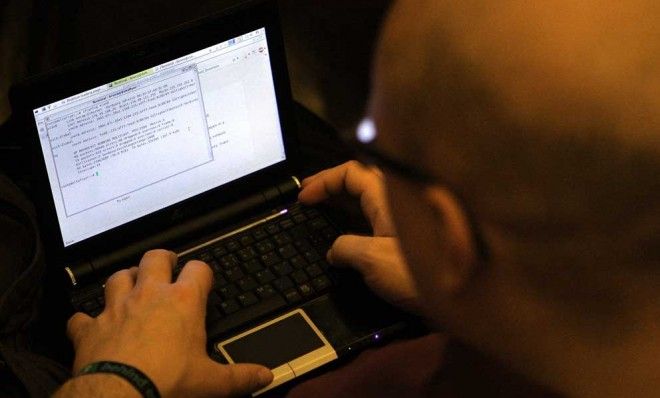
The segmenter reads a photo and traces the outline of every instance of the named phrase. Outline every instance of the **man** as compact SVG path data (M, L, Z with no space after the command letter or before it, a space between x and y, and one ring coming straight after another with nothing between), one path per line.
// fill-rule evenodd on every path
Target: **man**
M327 255L332 264L355 267L381 297L426 317L431 324L539 383L569 396L657 396L660 388L660 311L657 290L660 280L660 193L658 69L660 7L653 1L558 0L481 2L477 1L402 0L394 6L383 34L375 64L370 113L378 133L369 145L370 158L380 164L382 172L352 162L305 179L299 200L311 205L343 191L357 196L373 228L373 237L345 236L339 237ZM190 262L174 285L168 282L174 258L166 252L149 252L138 268L119 272L107 282L107 310L95 320L76 313L68 327L76 348L75 370L94 360L114 360L131 364L148 375L165 396L195 396L242 393L259 388L270 380L267 371L252 365L223 366L211 363L204 353L203 310L212 275L202 262ZM75 377L62 388L61 397L77 391L123 395L136 394L124 380L105 375Z

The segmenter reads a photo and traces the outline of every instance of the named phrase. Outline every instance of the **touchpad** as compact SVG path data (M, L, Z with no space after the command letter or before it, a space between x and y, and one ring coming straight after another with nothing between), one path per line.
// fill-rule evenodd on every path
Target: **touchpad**
M247 335L223 346L228 355L237 363L256 363L271 368L275 368L308 353L324 346L323 342L301 314L296 313L275 323Z
M257 393L263 392L320 366L337 358L336 352L321 332L302 309L298 309L217 344L216 348L231 363L254 363L263 365L271 369L275 377L272 384Z

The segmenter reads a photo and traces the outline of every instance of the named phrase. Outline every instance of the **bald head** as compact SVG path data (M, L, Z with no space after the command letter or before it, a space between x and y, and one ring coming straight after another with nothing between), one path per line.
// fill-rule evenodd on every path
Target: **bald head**
M542 295L584 306L619 311L630 296L623 285L640 292L638 281L660 278L660 222L660 156L660 57L660 7L657 2L640 0L616 2L602 0L480 1L402 0L395 5L382 37L375 67L372 111L382 132L378 145L441 175L458 190L475 211L501 261L516 263Z
M413 91L431 86L440 89L477 90L473 93L480 99L487 91L496 96L498 111L523 126L533 126L540 122L568 133L593 129L595 123L608 126L623 139L652 142L659 146L660 112L660 34L660 3L647 0L613 2L602 0L546 0L531 2L508 0L493 2L470 0L460 2L436 0L415 1L405 0L396 4L381 43L376 72L380 81L398 89L408 88ZM431 91L442 97L447 92Z

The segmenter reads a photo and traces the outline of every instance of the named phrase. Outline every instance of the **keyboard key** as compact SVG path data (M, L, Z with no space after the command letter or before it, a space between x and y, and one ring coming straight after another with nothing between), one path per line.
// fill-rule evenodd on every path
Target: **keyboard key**
M211 251L213 255L216 259L219 259L225 255L229 253L227 251L224 247L217 245L219 246L215 246Z
M230 252L233 252L238 250L242 247L241 246L238 241L232 240L230 240L225 243L225 245L226 249Z
M214 273L217 273L222 271L222 268L218 261L213 260L206 263L210 266Z
M290 289L283 293L284 296L287 301L288 302L292 304L301 301L302 299L301 295L294 289Z
M258 302L257 298L254 294L250 292L246 292L236 297L243 307L246 307L254 304Z
M313 248L306 239L302 238L303 239L298 239L294 240L293 245L297 248L299 252L314 250Z
M280 262L281 260L275 252L269 252L271 253L264 254L259 257L265 266L269 267Z
M224 300L230 299L240 294L240 292L236 286L232 284L219 288L218 291Z
M223 277L219 275L214 275L214 288L217 289L228 285L228 284L227 280Z
M310 233L308 228L304 225L298 225L293 228L292 228L288 231L294 239L299 239L307 237Z
M323 274L323 270L317 264L313 264L305 269L305 270L310 277L313 278L314 278L322 274Z
M307 218L304 214L300 213L296 214L291 218L297 223L300 224L307 220Z
M308 265L307 261L301 256L299 255L295 255L297 256L292 257L289 261L293 268L297 269L301 269L307 267Z
M263 270L263 268L260 262L256 259L252 259L243 264L245 269L249 274L254 274L262 270Z
M329 263L326 260L322 259L316 263L319 267L325 271L327 271L330 267Z
M221 293L216 290L212 290L209 292L209 296L206 303L207 311L207 315L211 308L215 309L220 306L220 303L222 303L222 298L220 294Z
M285 276L282 277L278 279L277 279L272 283L275 288L276 289L281 292L282 292L293 287L293 283L289 277Z
M245 292L250 291L256 288L258 286L257 282L251 277L249 276L240 280L236 283L239 288L243 291Z
M258 272L254 275L259 284L265 284L269 283L275 279L275 277L273 273L269 270L265 270Z
M313 209L306 209L304 213L305 213L308 218L315 218L320 216L320 214L318 210L311 208Z
M270 224L265 227L266 232L270 234L271 235L273 235L279 232L280 230L279 228L276 224L272 223L274 224Z
M324 237L327 242L334 242L339 235L335 229L331 227L326 227L321 231L321 235Z
M314 292L314 291L312 287L309 283L304 283L300 285L299 284L298 288L302 296L306 297L311 296Z
M296 284L301 284L309 280L309 278L307 274L302 270L296 270L291 274L291 278L295 281Z
M262 299L265 299L274 295L277 294L277 293L273 287L267 284L266 285L258 287L255 291L258 296Z
M251 235L247 234L243 235L238 238L240 243L245 247L250 246L255 241L253 237Z
M220 308L226 315L232 314L240 309L240 307L236 301L232 299L228 300L226 300L221 303Z
M237 252L238 257L244 262L249 260L257 256L258 254L256 250L254 248L250 247L246 247L238 251Z
M207 336L210 341L231 330L264 316L272 313L286 306L286 302L282 296L275 294L264 300L233 314L226 317L221 321L209 326L207 332Z
M293 272L293 268L286 262L282 262L272 266L272 268L275 272L277 274L280 276L284 276L289 274Z
M315 230L321 229L327 226L328 226L328 224L326 220L322 218L316 218L308 223L308 225L313 229L317 229Z
M200 259L200 260L208 263L209 261L213 260L213 257L210 252L206 251L205 251L198 254L198 259Z
M334 238L332 242L331 242L326 238L320 234L315 232L314 233L310 233L307 237L310 243L315 246L318 247L322 246L327 249L328 244L334 242Z
M266 238L268 235L268 234L265 229L266 228L260 227L256 227L252 232L253 238L254 236L255 240L259 241Z
M313 250L309 250L305 251L302 253L305 258L309 263L313 263L321 259L317 252L316 251L312 249Z
M324 275L313 279L312 284L317 291L322 291L328 289L332 284L332 283L328 277Z
M244 273L242 271L239 267L234 267L229 269L224 272L225 276L229 282L235 282L244 277Z
M296 249L291 244L287 244L287 245L281 247L277 250L279 254L282 258L287 259L292 257L298 254Z
M237 257L233 254L230 254L223 257L219 261L223 269L227 269L232 268L237 266L241 263L240 262Z
M257 243L256 243L255 247L258 252L263 254L274 250L275 246L269 241L271 240L264 240Z
M294 227L295 225L295 224L292 220L287 218L288 219L283 219L279 224L280 228L284 229L288 229Z
M278 246L282 246L288 243L292 240L290 235L285 232L281 232L273 236L273 239Z

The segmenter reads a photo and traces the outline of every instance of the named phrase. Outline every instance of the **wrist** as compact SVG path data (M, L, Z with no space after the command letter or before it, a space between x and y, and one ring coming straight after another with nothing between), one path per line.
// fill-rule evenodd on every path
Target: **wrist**
M117 376L130 384L143 398L160 398L160 393L158 389L151 379L143 372L139 369L131 365L122 362L108 361L97 361L83 366L78 372L78 376L94 374L109 374Z
M120 397L133 398L141 398L141 394L126 380L114 374L100 373L77 376L67 381L57 392L53 398L79 397L82 396L92 396L100 398Z

